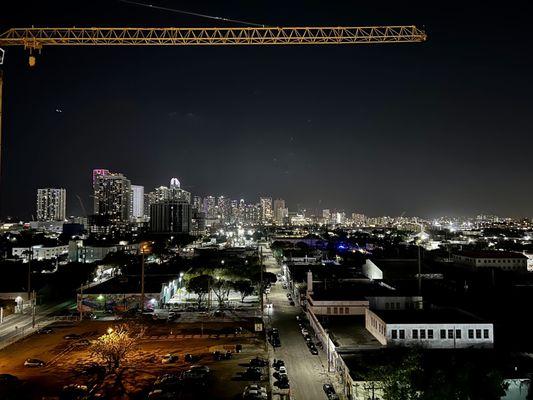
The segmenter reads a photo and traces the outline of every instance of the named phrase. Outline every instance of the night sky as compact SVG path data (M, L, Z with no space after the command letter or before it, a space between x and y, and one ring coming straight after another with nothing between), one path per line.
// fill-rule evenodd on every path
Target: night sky
M91 169L100 167L123 173L135 184L144 185L146 192L175 176L195 195L220 194L255 201L259 195L285 198L291 210L332 208L363 212L368 215L460 215L486 213L514 216L533 216L533 174L531 154L533 143L533 61L530 26L533 7L524 2L497 2L498 8L481 1L457 2L376 2L370 5L354 1L152 1L153 4L272 25L332 25L415 24L426 29L429 41L419 44L299 47L169 47L45 48L34 69L29 68L24 50L8 47L4 67L4 141L1 190L1 214L27 217L35 213L35 194L38 187L66 187L69 214L81 213L76 194L91 208ZM134 6L110 0L85 1L17 2L13 10L0 9L0 28L31 26L219 26L236 25Z

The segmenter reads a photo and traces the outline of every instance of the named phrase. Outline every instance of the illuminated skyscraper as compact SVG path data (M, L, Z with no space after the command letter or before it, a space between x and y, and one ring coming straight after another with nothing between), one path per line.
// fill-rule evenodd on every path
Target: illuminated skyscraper
M273 212L274 222L278 225L282 225L284 222L284 217L285 219L288 215L288 211L285 206L285 200L281 199L276 199L273 203Z
M260 197L261 217L261 221L264 223L273 221L272 220L273 215L272 210L272 198L268 197L262 197L261 199Z
M131 183L125 176L119 173L112 173L108 172L107 174L101 174L97 176L94 186L95 214L107 218L111 224L124 223L128 222L130 218L131 200Z
M131 218L142 218L144 215L144 187L137 185L131 185Z
M66 190L61 188L43 188L37 190L37 219L40 221L60 221L65 220L66 214Z

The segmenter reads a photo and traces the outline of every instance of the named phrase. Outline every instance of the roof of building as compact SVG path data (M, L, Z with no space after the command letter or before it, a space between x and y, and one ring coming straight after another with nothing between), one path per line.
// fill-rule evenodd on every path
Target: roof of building
M110 279L99 284L83 290L83 294L130 294L141 293L141 279L139 275L130 275L126 276L118 276ZM162 276L148 276L145 277L145 293L160 293L162 288L162 284L168 282L173 278Z
M343 351L345 352L355 348L380 348L382 346L375 338L365 327L365 323L364 316L337 316L333 318L323 318L319 316L319 320L321 320L321 325L328 331L330 339L331 339L337 348L337 351Z
M480 323L487 322L474 315L457 309L447 308L428 308L430 309L416 310L374 310L372 311L385 322L389 324L394 323L412 324L419 323Z
M508 251L486 250L475 251L472 250L462 251L455 254L465 257L472 258L497 258L504 259L502 258L524 259L528 257L521 253L514 252Z
M331 282L329 286L327 282L313 283L313 293L311 296L313 300L318 301L352 300L352 301L365 300L369 297L380 296L385 296L400 295L389 287L377 282L366 280L367 281Z

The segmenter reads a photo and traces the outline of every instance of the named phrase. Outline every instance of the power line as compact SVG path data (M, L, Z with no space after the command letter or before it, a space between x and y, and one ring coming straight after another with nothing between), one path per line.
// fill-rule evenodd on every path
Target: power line
M141 6L160 10L173 12L188 15L217 20L221 21L230 22L236 23L244 25L260 27L266 27L266 25L250 22L239 20L222 17L213 16L194 12L170 8L143 3L127 0L117 0L127 4Z

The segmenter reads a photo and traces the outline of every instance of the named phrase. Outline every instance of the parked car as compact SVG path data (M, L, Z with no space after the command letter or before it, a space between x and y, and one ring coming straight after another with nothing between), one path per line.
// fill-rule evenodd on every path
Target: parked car
M304 335L304 336L309 334L308 330L306 328L302 328L301 330L301 334Z
M198 361L201 358L197 355L194 355L187 353L184 358L185 361L191 363Z
M169 364L177 362L179 358L178 355L175 355L170 353L165 355L164 355L161 360L162 363L165 364Z
M313 345L314 346L309 346L309 351L310 349L311 354L316 355L318 355L318 351L316 347Z
M63 338L66 340L76 340L81 338L81 336L79 334L71 333L66 335Z
M45 365L45 362L41 360L32 358L25 359L24 366L29 367L41 367Z
M328 399L329 400L338 400L339 398L335 391L332 384L324 384L323 387L323 389Z
M253 380L261 380L263 376L262 369L259 367L255 367L249 366L243 375L244 377Z
M40 329L36 332L39 334L49 334L53 333L53 329L49 327L44 327Z
M281 367L286 365L285 364L283 360L279 359L278 360L274 360L272 366L272 367L277 370Z
M243 392L243 399L250 400L261 400L265 399L266 400L268 397L267 392L265 387L262 387L258 385L248 385L250 386L246 386Z
M278 387L280 389L289 389L290 387L289 381L287 380L279 380L274 383L274 386Z
M295 302L292 300L291 299L289 303L291 306L295 306Z
M258 356L250 360L250 366L255 367L264 367L268 365L268 361L265 359L261 357Z

